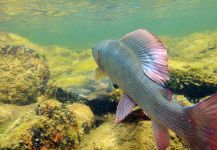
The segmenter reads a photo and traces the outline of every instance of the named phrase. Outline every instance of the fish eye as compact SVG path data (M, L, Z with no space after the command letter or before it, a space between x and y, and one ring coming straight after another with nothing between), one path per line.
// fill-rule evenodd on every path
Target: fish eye
M118 85L114 83L113 86L116 90L117 89L120 87Z

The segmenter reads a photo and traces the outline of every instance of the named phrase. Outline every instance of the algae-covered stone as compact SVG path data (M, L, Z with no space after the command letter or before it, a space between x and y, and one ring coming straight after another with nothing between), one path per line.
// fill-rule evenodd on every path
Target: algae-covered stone
M36 53L35 50L21 46L8 46L0 48L0 101L3 102L8 103L25 104L30 103L35 100L36 96L40 93L39 92L43 91L46 85L48 78L49 75L48 66L45 59Z
M204 73L199 70L192 70L186 69L188 70L180 69L170 69L170 79L167 83L167 87L173 91L175 93L183 95L190 99L191 99L192 102L198 102L199 98L201 98L212 94L216 92L217 90L217 76L210 74Z
M205 32L203 33L196 33L183 37L164 37L162 38L166 45L169 51L170 80L168 83L168 87L172 89L175 93L184 95L193 102L198 102L199 99L205 96L211 95L217 91L217 76L216 71L217 65L216 61L217 55L217 32Z
M77 105L76 104L66 105L54 100L50 99L51 100L44 100L38 105L34 111L29 112L17 120L15 122L9 129L5 132L0 141L0 148L3 149L75 149L83 135L84 130L88 131L92 125L94 117L91 111L88 107L81 104Z
M88 135L82 140L80 145L79 145L78 149L84 150L88 149L89 150L145 150L143 149L152 150L157 150L153 135L153 132L150 121L140 121L137 123L121 123L117 125L115 122L113 117L110 118L110 119L97 128L93 130L91 130L89 135ZM170 138L171 140L169 149L183 150L184 148L181 142L181 141L174 133L170 132Z
M91 129L94 122L94 115L91 110L87 105L75 103L73 104L67 105L66 107L69 111L69 113L70 111L73 118L76 122L78 127L79 135L82 136L88 133L90 129Z
M1 136L7 128L9 126L18 118L27 112L33 109L34 105L34 104L22 106L19 106L11 104L5 104L1 103L0 106L0 138Z

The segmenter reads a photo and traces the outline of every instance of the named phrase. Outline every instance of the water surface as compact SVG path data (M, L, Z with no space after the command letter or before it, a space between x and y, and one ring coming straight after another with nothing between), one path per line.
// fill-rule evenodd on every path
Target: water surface
M125 0L108 0L104 1L100 0L51 0L47 1L41 0L0 0L0 31L12 32L31 40L35 43L43 45L57 45L74 49L76 51L80 51L89 48L97 42L105 39L114 38L118 38L125 34L138 28L146 28L154 32L159 35L164 35L181 36L196 32L209 31L217 30L217 1L213 0L184 0L180 1L176 0L155 0L151 1L147 0L137 0L133 1Z

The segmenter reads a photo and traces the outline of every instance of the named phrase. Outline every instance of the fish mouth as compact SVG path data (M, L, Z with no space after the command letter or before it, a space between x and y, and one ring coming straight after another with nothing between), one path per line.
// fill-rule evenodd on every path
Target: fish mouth
M92 48L92 55L96 63L98 64L98 59L99 55L98 57L98 51L95 46Z
M100 68L101 68L100 61L100 51L95 47L93 47L92 50L92 54L95 60L95 61Z

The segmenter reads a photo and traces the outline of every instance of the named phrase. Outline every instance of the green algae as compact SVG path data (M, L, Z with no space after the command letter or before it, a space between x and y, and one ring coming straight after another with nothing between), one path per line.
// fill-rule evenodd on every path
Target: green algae
M8 46L0 48L0 73L1 71L0 78L0 101L6 103L27 104L32 102L36 100L38 94L44 90L49 77L49 73L47 64L45 59L39 55L32 49L27 48L23 46Z
M166 85L175 93L179 94L184 95L193 102L198 102L200 98L213 94L217 91L217 77L216 71L217 65L216 61L217 53L217 32L206 32L204 33L195 33L185 37L180 38L172 37L174 38L166 37L162 38L168 47L170 59L169 60L169 67L170 79Z
M198 70L186 70L174 69L170 69L170 79L167 83L167 87L173 91L175 93L180 94L185 96L193 102L195 103L199 101L199 98L201 98L212 94L216 92L217 90L217 76L215 76L211 74L204 73Z
M14 34L10 33L0 32L0 47L2 47L8 45L24 45L29 48L34 49L38 52L37 53L45 57L47 61L49 68L50 74L50 78L49 82L54 82L60 87L69 87L75 85L79 85L84 83L91 78L94 76L90 73L97 67L92 57L91 50L87 50L82 53L77 53L70 49L63 48L56 46L40 46L33 43L26 39ZM54 83L50 83L48 84L52 84Z
M107 121L97 128L90 131L90 134L85 137L80 144L78 148L79 149L85 149L96 150L94 149L101 150L134 150L149 149L153 150L157 149L156 146L154 139L153 134L152 126L150 121L140 121L136 123L124 123L116 124L113 116L108 116ZM183 150L184 148L182 142L181 144L181 139L178 138L174 133L170 132L170 138L171 140L169 149Z
M92 125L94 117L91 111L88 107L81 104L71 104L66 106L57 101L51 99L47 100L45 96L40 104L34 110L29 112L25 114L14 122L12 126L9 127L2 137L0 141L0 148L3 149L75 149L82 137L89 129Z
M16 119L17 119L21 116L22 116L26 113L30 111L34 108L35 104L27 105L23 106L19 106L10 104L6 104L0 103L0 138L10 125L12 125Z
M202 71L204 73L208 73L216 75L215 71L217 67L216 59L217 53L217 32L205 32L203 33L196 33L183 37L178 37L180 38L174 37L162 37L162 39L168 48L170 60L169 63L170 66L176 69L198 69Z

